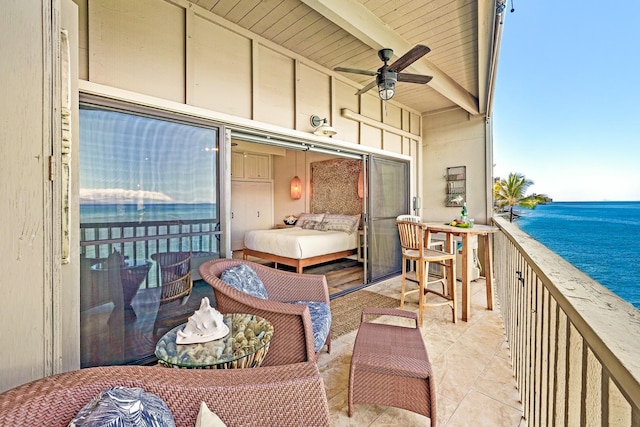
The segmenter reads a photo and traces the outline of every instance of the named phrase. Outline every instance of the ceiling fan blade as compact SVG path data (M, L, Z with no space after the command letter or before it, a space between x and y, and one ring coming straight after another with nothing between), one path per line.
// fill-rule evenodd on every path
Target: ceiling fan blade
M357 92L356 91L356 95L360 95L365 93L371 89L375 86L376 86L376 82L375 80L365 86Z
M376 71L370 71L357 69L341 67L335 67L334 70L335 71L345 72L359 74L371 76L375 76L377 74Z
M389 66L389 70L397 73L401 71L423 56L430 52L430 48L426 46L422 45L417 45L410 50Z
M398 73L397 78L398 82L405 82L412 83L425 84L432 80L432 76L421 75L417 74L403 73Z

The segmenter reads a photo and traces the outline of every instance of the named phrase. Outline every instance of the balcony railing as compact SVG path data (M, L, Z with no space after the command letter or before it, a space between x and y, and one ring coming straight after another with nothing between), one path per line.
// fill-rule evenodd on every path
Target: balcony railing
M159 221L104 223L80 223L80 252L83 259L92 260L99 262L106 260L110 253L115 250L132 260L149 259L154 253L192 251L195 260L199 257L213 258L219 257L221 233L218 220L214 219L203 219L199 220ZM157 274L152 270L144 284L145 287L157 287ZM195 262L193 265L195 270L199 264Z
M510 350L513 369L529 426L640 426L640 312L525 233L516 226L501 218L496 218L495 222L502 232L494 235L494 275L496 279L496 295L499 300ZM603 257L617 255L603 252Z

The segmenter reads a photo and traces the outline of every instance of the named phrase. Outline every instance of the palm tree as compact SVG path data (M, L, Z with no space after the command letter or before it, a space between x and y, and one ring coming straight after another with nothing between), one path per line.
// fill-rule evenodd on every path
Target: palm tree
M539 203L543 203L549 201L549 197L543 194L534 194L527 196L525 194L528 188L533 185L533 181L525 178L521 173L510 173L507 179L499 179L495 181L493 190L495 203L501 210L505 206L509 206L509 221L513 223L514 215L513 209L515 205L530 209L534 209Z

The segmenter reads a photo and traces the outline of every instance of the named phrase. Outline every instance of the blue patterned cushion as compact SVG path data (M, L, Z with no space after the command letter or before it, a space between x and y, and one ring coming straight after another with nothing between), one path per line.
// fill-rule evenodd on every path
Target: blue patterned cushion
M329 305L323 302L313 301L296 301L292 304L301 304L306 305L309 307L313 333L315 353L319 352L324 344L330 331L331 323L331 314Z
M114 387L102 392L80 410L74 419L70 422L69 427L92 426L120 426L143 427L175 427L175 420L164 401L154 394L147 392L140 388Z
M236 289L258 298L264 299L268 299L266 288L265 288L263 283L252 268L245 264L239 264L226 270L221 274L220 279Z

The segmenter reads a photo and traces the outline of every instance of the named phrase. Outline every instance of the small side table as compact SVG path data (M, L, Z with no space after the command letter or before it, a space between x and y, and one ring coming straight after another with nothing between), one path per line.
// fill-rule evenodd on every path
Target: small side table
M176 341L177 332L184 328L186 324L179 325L165 334L157 343L155 353L160 365L167 367L207 369L223 369L259 367L267 353L273 333L273 325L265 319L256 315L235 313L223 315L223 320L229 328L230 332L223 338L203 343L178 345Z

